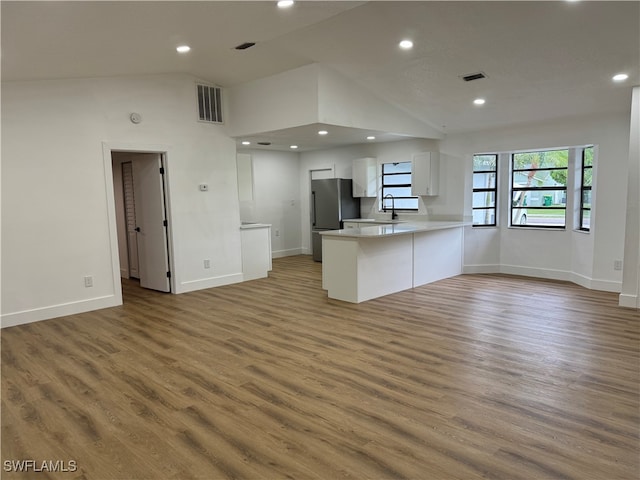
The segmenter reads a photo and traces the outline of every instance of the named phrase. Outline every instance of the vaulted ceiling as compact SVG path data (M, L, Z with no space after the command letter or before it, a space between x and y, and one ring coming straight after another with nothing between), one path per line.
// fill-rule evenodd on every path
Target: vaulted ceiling
M331 67L356 84L446 134L580 115L630 111L630 87L640 84L640 1L408 1L349 2L345 1L298 1L290 9L278 9L274 1L207 1L21 2L1 1L2 81L184 72L227 88L314 62ZM466 83L460 76L482 71L487 78ZM613 83L611 77L620 71L631 75L627 82ZM411 38L414 48L406 51L398 48L399 40ZM179 55L174 48L182 43L192 46L189 54ZM246 41L256 45L243 51L233 48ZM481 108L471 102L479 96L487 101Z

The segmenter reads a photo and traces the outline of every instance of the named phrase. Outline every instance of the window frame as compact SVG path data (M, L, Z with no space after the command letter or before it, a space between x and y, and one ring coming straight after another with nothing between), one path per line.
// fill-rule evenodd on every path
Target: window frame
M493 188L489 187L473 187L472 194L479 193L488 193L493 192L494 204L492 207L477 207L473 205L473 195L472 198L472 227L496 227L498 224L498 187L499 155L496 153L486 153L484 154L474 154L472 160L473 165L472 168L472 175L489 173L493 173L495 175L494 186ZM495 170L475 170L475 157L490 156L495 157ZM478 211L479 210L493 210L494 216L494 223L489 223L477 224L473 223L473 212Z
M413 166L411 161L402 161L398 162L385 162L380 164L381 173L380 177L381 181L381 194L379 207L379 211L384 212L391 208L391 204L385 203L385 195L387 195L384 188L407 188L411 189L412 185L411 181L405 184L385 184L385 177L391 177L401 175L408 175L411 179L412 169ZM399 208L394 206L394 210L397 212L419 212L419 197L414 195L406 196L397 196L393 195L393 204L395 204L397 200L415 200L415 208ZM385 165L398 165L400 164L408 164L408 171L398 172L385 172Z
M589 211L589 218L591 221L591 206L585 207L584 196L586 191L591 192L591 196L592 198L593 169L593 165L595 154L595 150L593 145L582 147L581 155L580 176L579 199L579 207L578 226L577 230L585 232L590 232L590 221L589 223L589 227L584 227L585 212ZM586 166L585 163L586 157L586 153L590 148L592 152L591 165ZM586 170L591 170L591 185L585 185L585 176Z
M568 192L569 158L570 148L554 148L550 149L529 150L510 153L510 179L509 212L509 228L526 228L556 230L566 230L567 226L567 205L566 201ZM527 210L537 210L546 211L561 210L564 212L562 225L545 225L513 223L514 213L514 206L513 202L514 196L520 191L525 197L523 204L519 208L526 207ZM553 167L531 168L531 166L524 168L515 168L515 164L516 156L529 153L554 152L557 151L567 151L567 167ZM548 186L516 186L515 177L516 173L529 172L545 172L562 171L566 171L567 179L564 186L560 185ZM526 205L526 192L544 192L546 191L551 192L564 191L565 203L564 207L534 206Z

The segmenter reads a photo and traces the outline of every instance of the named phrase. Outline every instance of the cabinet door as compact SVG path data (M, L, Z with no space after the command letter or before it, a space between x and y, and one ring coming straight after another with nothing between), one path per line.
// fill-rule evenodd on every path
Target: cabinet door
M377 162L376 158L367 157L353 160L352 165L352 169L353 197L375 197L377 194Z
M268 273L272 268L271 257L272 257L271 246L271 227L256 228L242 229L241 234L242 261L243 269L243 277L244 281L267 277Z
M422 152L414 155L412 161L412 194L418 196L436 196L439 192L439 156L438 152Z

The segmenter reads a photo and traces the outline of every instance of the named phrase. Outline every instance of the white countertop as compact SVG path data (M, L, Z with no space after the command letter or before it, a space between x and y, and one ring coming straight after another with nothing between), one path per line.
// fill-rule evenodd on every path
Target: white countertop
M362 218L355 219L344 219L343 222L360 223L373 225L382 224L390 224L407 223L407 220L388 220L384 219Z
M264 228L271 227L271 224L255 223L247 222L245 223L243 222L240 227L240 229L247 229Z
M426 222L398 223L393 224L375 225L364 226L359 228L353 228L338 230L333 230L318 232L324 236L329 236L347 238L368 238L410 234L422 232L461 227L471 225L471 222L455 221L430 221Z

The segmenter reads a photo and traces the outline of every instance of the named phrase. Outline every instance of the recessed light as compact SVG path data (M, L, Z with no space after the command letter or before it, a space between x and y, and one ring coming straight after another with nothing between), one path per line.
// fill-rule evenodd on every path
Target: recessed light
M612 77L612 80L617 82L621 82L627 80L629 77L629 75L624 73L619 73Z
M369 140L375 140L376 137L374 136L367 136L366 139Z
M190 51L192 49L187 45L181 45L176 48L177 52L182 53L186 53Z
M328 133L329 132L325 130L322 130L318 131L318 134L321 135L327 135Z
M290 7L294 4L294 0L281 0L277 2L277 6L280 8L286 8Z
M482 98L478 98L473 101L473 103L476 105L481 105L485 104L486 100Z
M413 42L410 40L405 40L407 39L403 40L399 43L399 47L406 50L409 49L411 49L413 46Z
M296 145L292 145L291 144L290 149L296 149L299 147Z
M249 145L252 143L249 141L242 141L242 145Z

